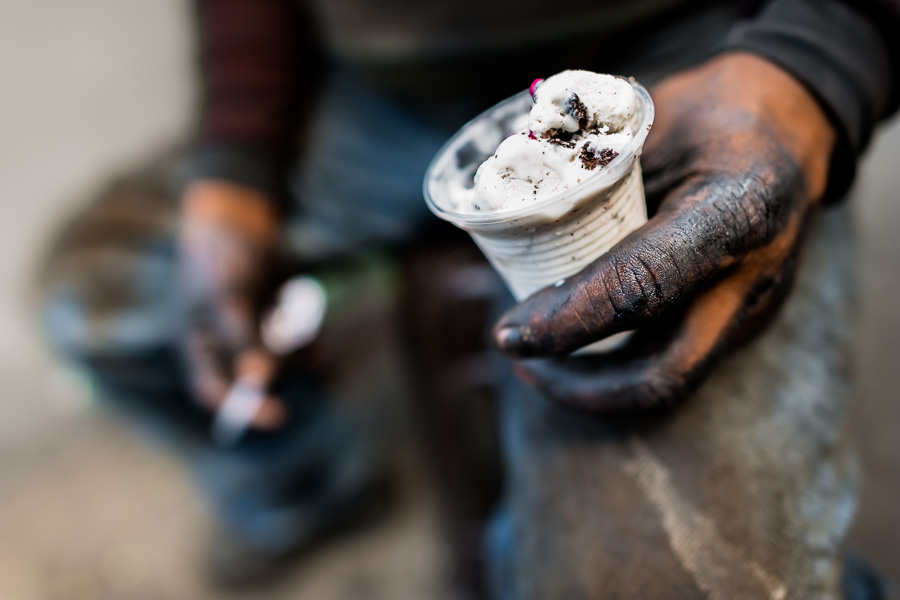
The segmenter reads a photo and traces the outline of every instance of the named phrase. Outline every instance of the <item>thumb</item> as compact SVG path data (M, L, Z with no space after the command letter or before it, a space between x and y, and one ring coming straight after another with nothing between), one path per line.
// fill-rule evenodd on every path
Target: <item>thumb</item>
M501 351L515 357L563 356L609 335L639 327L678 300L676 266L664 252L656 251L632 234L632 241L621 244L581 272L552 287L544 289L511 309L499 320L494 329L494 341Z

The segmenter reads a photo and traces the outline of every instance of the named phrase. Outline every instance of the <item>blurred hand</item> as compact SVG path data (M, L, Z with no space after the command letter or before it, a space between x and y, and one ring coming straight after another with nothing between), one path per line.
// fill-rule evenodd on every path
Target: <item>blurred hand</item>
M182 341L191 385L197 401L212 410L221 404L233 384L240 381L266 389L277 372L277 361L260 342L260 315L278 283L277 262L281 229L273 204L261 193L239 185L215 181L198 181L189 186L183 196L181 229L179 238L180 288L184 300L185 324ZM250 426L265 429L278 428L286 418L283 402L268 396Z
M605 355L522 361L516 367L520 375L562 405L591 413L674 405L700 384L718 359L766 322L787 295L794 278L807 227L824 192L836 133L815 100L795 79L772 64L748 53L724 54L699 67L667 79L653 91L657 114L643 157L650 221L562 286L544 289L508 312L494 328L496 346L512 357L559 357L617 332L639 329L623 349Z

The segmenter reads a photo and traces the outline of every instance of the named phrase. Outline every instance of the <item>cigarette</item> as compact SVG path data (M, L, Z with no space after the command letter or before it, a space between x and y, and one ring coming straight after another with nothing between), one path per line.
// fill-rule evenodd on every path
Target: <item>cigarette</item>
M265 399L265 392L258 386L239 381L233 385L224 401L216 411L211 429L212 438L217 445L224 447L232 446L243 436Z

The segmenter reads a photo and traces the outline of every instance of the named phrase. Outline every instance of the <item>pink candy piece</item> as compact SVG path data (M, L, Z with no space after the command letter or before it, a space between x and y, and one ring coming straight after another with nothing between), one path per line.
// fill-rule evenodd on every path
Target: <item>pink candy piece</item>
M536 140L538 139L533 132L529 130L528 134L528 138L532 140Z
M537 78L530 84L529 91L532 98L534 97L538 87L545 80L541 78Z

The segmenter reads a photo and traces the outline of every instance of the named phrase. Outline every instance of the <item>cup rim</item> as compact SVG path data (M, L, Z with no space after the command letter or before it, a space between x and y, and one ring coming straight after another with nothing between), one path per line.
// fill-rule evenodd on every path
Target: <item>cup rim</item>
M480 121L516 102L522 102L523 96L531 94L527 89L511 96L484 111L460 128L436 153L426 170L423 182L423 194L427 205L433 214L442 219L457 225L483 225L498 224L541 213L546 209L556 204L564 202L577 192L579 196L585 192L585 188L600 188L611 184L627 175L633 161L639 156L654 119L655 113L653 101L646 89L632 77L615 76L630 83L636 93L642 114L641 122L632 139L619 154L603 169L586 177L579 185L562 191L541 201L511 210L481 214L465 213L443 208L436 202L431 188L435 182L433 173L448 159L447 154L465 134L470 129L477 126Z

